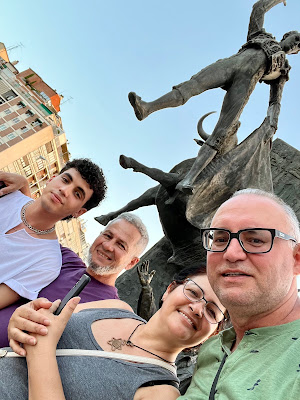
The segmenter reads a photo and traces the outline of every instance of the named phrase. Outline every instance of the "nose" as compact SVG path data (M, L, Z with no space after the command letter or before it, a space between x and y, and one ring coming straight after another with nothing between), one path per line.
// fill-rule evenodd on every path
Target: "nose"
M195 316L202 317L203 315L205 304L206 304L204 300L200 300L199 302L195 303L191 303L189 306L189 307Z
M243 249L240 244L237 238L232 238L230 243L228 247L225 251L224 254L224 258L229 261L231 262L235 262L241 260L245 260L247 256L247 254Z
M71 189L69 185L62 185L59 190L64 197L68 197L71 191Z
M110 252L113 252L113 248L114 248L112 240L106 240L102 242L102 245L104 249Z

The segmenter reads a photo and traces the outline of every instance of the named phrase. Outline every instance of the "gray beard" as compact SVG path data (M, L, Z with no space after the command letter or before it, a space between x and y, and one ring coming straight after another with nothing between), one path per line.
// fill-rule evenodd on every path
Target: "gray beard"
M119 267L107 266L102 266L92 261L92 256L90 252L89 251L88 260L88 267L97 275L111 275L119 271Z

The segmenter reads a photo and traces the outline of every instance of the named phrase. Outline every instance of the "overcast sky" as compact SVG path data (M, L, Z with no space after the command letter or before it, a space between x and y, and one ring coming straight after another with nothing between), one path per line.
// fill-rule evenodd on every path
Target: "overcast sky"
M173 85L180 83L218 59L230 56L238 51L245 42L253 0L215 0L205 1L153 0L147 3L135 0L85 1L71 0L35 1L29 0L25 3L20 1L5 2L2 7L1 30L1 39L8 48L23 44L9 52L10 59L19 61L17 68L21 71L31 67L53 88L64 97L60 113L69 143L69 148L72 157L89 157L103 168L108 182L108 194L101 206L85 215L88 243L92 242L102 228L93 218L119 208L155 184L150 178L121 168L118 163L119 155L124 154L135 158L146 165L168 171L180 161L196 156L198 149L192 138L197 137L196 128L198 119L204 114L214 110L218 112L205 121L205 130L211 132L218 118L224 94L221 89L212 90L192 99L182 107L158 111L142 122L137 120L127 98L128 91L135 91L146 100L152 100L169 91ZM299 125L299 93L300 55L290 55L289 60L291 65L290 80L285 86L277 136L298 149L300 148ZM265 28L280 40L284 33L291 30L299 30L300 0L287 0L287 7L280 3L265 16ZM263 83L258 84L241 117L242 124L238 136L240 141L260 125L266 114L270 87ZM155 206L151 206L137 211L150 230L150 247L163 235Z

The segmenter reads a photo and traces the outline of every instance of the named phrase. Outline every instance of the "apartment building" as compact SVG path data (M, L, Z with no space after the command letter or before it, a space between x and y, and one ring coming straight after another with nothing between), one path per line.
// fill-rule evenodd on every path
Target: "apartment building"
M37 73L31 69L19 72L15 66L17 62L10 62L4 43L0 43L0 169L20 174L26 177L29 183L33 198L38 198L50 177L59 172L68 160L70 155L67 146L67 140L59 114L60 108L61 96L43 81ZM69 247L81 257L85 258L87 247L84 234L85 230L83 220L62 221L57 223L56 230L60 243L64 246Z

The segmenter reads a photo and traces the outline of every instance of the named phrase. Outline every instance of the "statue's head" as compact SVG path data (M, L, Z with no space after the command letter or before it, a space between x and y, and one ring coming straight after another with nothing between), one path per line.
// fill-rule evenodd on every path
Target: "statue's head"
M300 33L297 31L292 31L285 33L280 43L281 46L283 50L286 54L297 54L300 50Z

